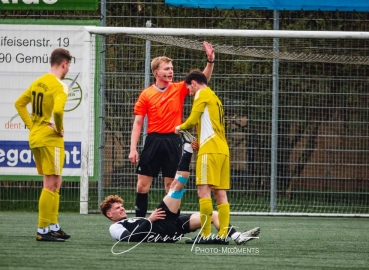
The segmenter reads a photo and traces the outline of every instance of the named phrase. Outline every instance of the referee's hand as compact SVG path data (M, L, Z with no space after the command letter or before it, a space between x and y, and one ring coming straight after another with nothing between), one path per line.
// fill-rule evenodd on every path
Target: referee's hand
M133 149L135 150L131 150L128 157L130 161L130 162L134 163L138 163L139 157L137 150Z

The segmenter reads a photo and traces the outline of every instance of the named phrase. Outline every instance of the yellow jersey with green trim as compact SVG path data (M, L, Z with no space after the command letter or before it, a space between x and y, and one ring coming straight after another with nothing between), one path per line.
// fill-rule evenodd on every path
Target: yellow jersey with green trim
M225 120L223 106L221 101L215 93L208 87L196 91L190 116L188 118L180 127L181 130L185 130L189 129L197 124L197 128L199 148L198 155L209 153L220 153L229 156L229 149L225 134Z
M63 118L64 112L64 108L70 88L53 74L45 74L33 82L28 89L23 92L18 98L15 103L15 106L22 120L30 131L29 138L29 144L31 148L41 147L45 146L64 147L64 139L57 134L64 130ZM27 109L28 103L31 103L32 112L30 114ZM49 125L52 121L55 124L56 132Z

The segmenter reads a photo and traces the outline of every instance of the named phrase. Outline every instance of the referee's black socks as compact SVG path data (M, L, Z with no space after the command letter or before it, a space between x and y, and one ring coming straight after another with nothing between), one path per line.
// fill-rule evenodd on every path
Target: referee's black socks
M141 193L136 193L136 197L135 210L136 217L145 217L147 212L148 204L148 193L143 194Z

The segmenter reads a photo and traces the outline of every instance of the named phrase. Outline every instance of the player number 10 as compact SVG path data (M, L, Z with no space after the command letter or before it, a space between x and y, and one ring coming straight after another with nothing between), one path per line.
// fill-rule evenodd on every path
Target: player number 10
M34 91L32 91L32 108L32 112L36 115L40 117L42 117L43 113L42 111L42 107L43 97L44 97L43 93L38 93Z

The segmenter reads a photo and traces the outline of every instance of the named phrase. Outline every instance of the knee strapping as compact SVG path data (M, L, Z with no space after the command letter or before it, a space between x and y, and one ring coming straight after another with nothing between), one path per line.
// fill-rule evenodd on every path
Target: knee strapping
M170 190L168 194L171 198L177 199L181 199L182 198L184 193L185 193L185 189L184 188L180 190Z
M181 184L186 185L187 182L189 178L186 178L179 174L176 174L175 179L177 179Z

